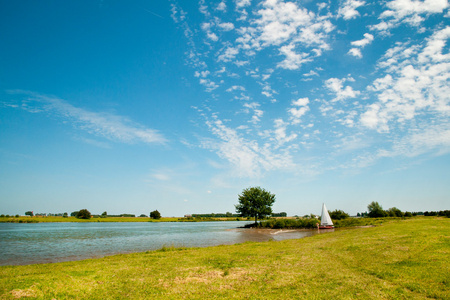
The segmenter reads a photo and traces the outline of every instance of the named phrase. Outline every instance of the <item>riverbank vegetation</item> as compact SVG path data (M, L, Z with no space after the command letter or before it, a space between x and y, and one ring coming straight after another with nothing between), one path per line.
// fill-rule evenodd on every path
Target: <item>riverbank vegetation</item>
M257 224L257 228L284 229L311 229L316 228L318 223L320 223L319 219L313 218L298 218L294 219L284 218L279 218L277 219L272 219L261 222ZM401 219L402 218L344 218L346 219L333 220L335 228L351 227L364 226L372 226L379 225L385 222ZM254 223L245 226L248 227L255 227Z
M250 242L236 245L201 248L181 248L165 247L161 250L64 263L0 267L0 299L30 298L45 299L63 299L67 298L82 299L206 299L210 298L251 299L421 299L429 298L447 299L450 292L450 265L445 263L450 255L450 218L420 217L392 220L376 227L342 230L301 239L259 243Z

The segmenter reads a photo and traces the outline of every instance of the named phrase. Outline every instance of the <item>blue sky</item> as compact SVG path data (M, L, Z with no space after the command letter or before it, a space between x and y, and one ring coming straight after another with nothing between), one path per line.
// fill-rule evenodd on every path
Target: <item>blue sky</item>
M450 56L449 52L450 16L448 0L326 1L235 0L207 1L0 1L0 213L21 214L28 210L45 213L69 212L85 208L94 213L148 213L156 208L165 216L180 216L191 213L234 212L238 193L250 186L261 186L276 194L275 212L285 211L290 215L319 214L324 201L330 210L341 209L351 214L365 211L370 201L378 201L384 208L397 207L404 211L449 210L450 184Z

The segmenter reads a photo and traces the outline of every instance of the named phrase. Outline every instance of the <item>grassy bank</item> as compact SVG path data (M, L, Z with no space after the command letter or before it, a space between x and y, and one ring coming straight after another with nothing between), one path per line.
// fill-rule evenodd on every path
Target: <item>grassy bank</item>
M11 299L26 297L45 299L121 299L125 298L134 299L206 299L210 298L269 299L421 299L429 298L450 299L450 263L450 218L413 218L385 223L381 226L338 231L297 240L288 240L277 242L253 243L205 248L178 249L166 248L152 252L111 256L106 258L64 263L22 266L12 266L0 267L0 299Z

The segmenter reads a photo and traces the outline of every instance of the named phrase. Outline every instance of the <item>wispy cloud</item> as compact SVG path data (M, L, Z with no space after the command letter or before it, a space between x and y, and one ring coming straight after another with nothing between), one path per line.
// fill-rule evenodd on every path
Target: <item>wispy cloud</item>
M20 107L26 111L35 112L46 112L57 116L64 120L72 123L72 125L91 134L109 139L113 141L128 143L142 142L152 144L163 144L167 142L166 138L156 130L147 128L128 119L128 118L115 114L103 112L94 112L74 106L62 99L52 96L43 95L38 93L16 90L8 93L22 96Z
M344 168L345 163L335 163L331 157L353 153L347 163L358 168L367 166L384 157L393 157L395 152L408 157L400 145L409 143L409 149L434 149L446 152L446 130L442 131L442 139L439 143L438 124L446 128L449 111L448 88L449 61L448 46L449 30L441 24L429 30L416 40L411 38L395 39L390 36L379 37L397 26L420 24L427 18L448 8L447 1L432 1L394 0L376 4L361 0L342 0L338 7L322 3L314 6L291 1L265 0L256 3L245 0L216 2L208 8L203 0L200 4L204 18L192 32L191 41L196 38L198 64L194 65L196 76L213 100L205 100L205 110L201 113L210 136L201 138L201 147L211 150L231 166L241 177L255 177L264 172L276 170L295 170L309 149L325 149L316 162L301 166L311 170L319 166L325 169ZM334 47L344 47L338 50L358 58L363 65L376 59L374 52L364 51L371 46L390 48L364 72L353 72L352 66L330 69L328 64L336 61ZM361 19L371 31L355 35L341 25ZM386 142L376 148L363 141L362 136L374 135ZM434 140L425 142L425 128L435 126ZM334 42L342 37L347 39L344 46ZM213 33L219 38L213 43L208 33ZM369 6L377 6L377 10L369 11ZM225 15L225 8L231 13Z
M331 92L335 95L335 98L331 101L339 101L344 100L349 98L353 98L357 97L360 93L360 91L356 91L350 86L345 86L344 88L344 83L347 81L354 81L354 79L350 77L351 78L345 78L341 79L335 78L331 78L325 81L325 85L329 90Z
M360 40L351 42L351 45L355 47L353 48L351 48L348 53L351 55L356 56L354 57L362 58L362 56L361 49L368 45L369 44L374 40L374 36L368 33L364 33L364 38Z
M208 120L206 123L218 140L206 139L202 140L202 147L215 151L222 158L230 162L234 167L235 175L241 177L260 177L264 172L272 170L291 168L295 165L292 160L292 158L287 152L274 151L270 145L266 144L260 146L257 140L249 140L243 137L235 130L225 125L222 120L216 117L212 120Z
M422 1L416 0L392 0L387 2L386 3L386 9L380 16L381 22L370 27L371 29L382 33L383 34L389 34L390 30L398 26L402 23L417 27L421 25L425 19L426 15L441 13L450 6L447 0L426 0Z
M360 7L365 5L365 1L351 0L346 0L343 4L339 9L338 14L340 16L346 20L352 19L360 16L360 14L356 9Z
M378 101L368 105L367 110L361 115L361 123L368 127L386 132L397 124L403 124L424 114L434 113L435 117L446 118L450 117L450 89L448 82L450 71L450 54L444 52L446 42L450 37L450 26L433 34L427 41L426 45L422 47L403 45L401 49L386 52L388 53L379 64L386 68L386 75L375 80L369 90L376 94ZM397 67L392 67L394 62Z

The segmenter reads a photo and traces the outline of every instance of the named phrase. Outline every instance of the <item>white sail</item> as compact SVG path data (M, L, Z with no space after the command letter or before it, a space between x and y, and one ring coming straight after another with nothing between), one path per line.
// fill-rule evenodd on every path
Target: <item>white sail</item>
M321 222L320 226L326 226L333 225L333 223L328 212L324 203L323 204L322 209Z

